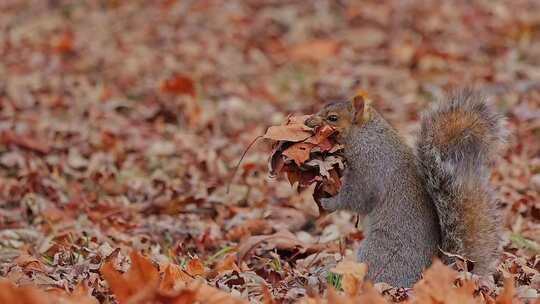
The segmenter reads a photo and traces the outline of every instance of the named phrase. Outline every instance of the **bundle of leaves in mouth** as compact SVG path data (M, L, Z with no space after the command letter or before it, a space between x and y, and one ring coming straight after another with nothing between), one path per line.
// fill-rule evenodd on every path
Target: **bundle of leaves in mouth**
M323 210L320 203L321 198L330 197L337 194L341 186L341 178L344 167L343 146L336 141L337 131L334 127L326 124L313 128L306 126L305 122L309 115L302 116L289 116L285 124L277 126L271 126L263 137L275 141L272 153L269 160L270 177L275 178L284 172L291 185L298 183L298 190L302 191L311 185L316 184L313 196L322 214Z

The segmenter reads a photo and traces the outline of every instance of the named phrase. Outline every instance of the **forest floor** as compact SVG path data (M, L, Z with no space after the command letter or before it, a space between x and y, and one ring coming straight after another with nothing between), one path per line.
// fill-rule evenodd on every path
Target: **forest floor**
M408 300L420 303L462 303L493 300L500 292L499 303L537 298L540 288L540 1L210 1L131 1L5 0L0 2L0 276L0 303L18 303L96 303L187 303L294 302L299 300L334 303L359 300L382 301L380 291L388 301ZM272 144L261 140L248 152L227 192L235 165L250 142L272 125L282 124L289 114L310 114L327 101L347 97L360 88L368 92L376 108L413 144L420 112L432 101L442 98L448 89L470 84L483 91L507 118L511 137L502 157L497 163L491 179L505 212L504 257L491 283L467 282L465 272L456 280L452 270L438 264L414 290L362 283L362 269L350 259L363 238L354 215L343 211L320 217L309 190L299 193L283 178L269 180L267 163Z

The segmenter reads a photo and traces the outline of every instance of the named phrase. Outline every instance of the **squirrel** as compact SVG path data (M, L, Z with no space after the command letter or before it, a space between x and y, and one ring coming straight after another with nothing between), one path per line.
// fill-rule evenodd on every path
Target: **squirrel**
M321 199L322 207L329 211L343 209L363 214L364 238L357 253L358 260L368 265L368 279L374 282L385 282L397 287L410 287L421 278L422 271L431 264L433 257L437 256L447 264L453 263L452 254L456 254L474 262L473 274L488 275L494 271L502 250L501 229L501 214L489 187L490 166L505 141L504 118L488 106L484 97L470 89L462 89L435 104L422 115L421 126L415 149L406 144L396 131L361 95L350 100L329 103L318 112L307 119L305 125L316 128L324 123L334 126L338 133L337 141L344 145L344 154L347 166L343 174L342 187L336 196Z

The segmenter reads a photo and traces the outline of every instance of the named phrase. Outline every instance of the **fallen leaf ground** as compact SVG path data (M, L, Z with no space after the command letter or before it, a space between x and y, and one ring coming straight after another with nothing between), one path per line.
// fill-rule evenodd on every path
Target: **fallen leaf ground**
M488 300L501 292L505 277L515 286L514 293L504 292L499 303L537 298L540 287L540 3L536 1L176 1L126 1L8 0L0 1L0 275L19 286L36 286L50 294L92 295L98 302L109 303L135 295L167 302L175 280L198 280L175 299L184 303L208 298L224 300L228 293L254 302L271 299L287 303L325 293L330 285L345 289L339 275L328 271L346 256L351 255L363 237L352 214L340 213L319 217L309 191L299 194L284 180L267 180L268 143L260 140L244 159L227 193L227 183L245 147L269 126L282 123L290 113L309 114L326 100L346 97L360 88L369 92L375 106L412 143L422 108L455 86L474 85L490 96L493 103L507 116L512 137L503 158L497 163L492 180L505 212L505 255L492 285L476 290L477 298ZM129 255L136 250L160 268L162 279L159 293L154 269L141 276L132 275L150 266L141 261L127 280L112 271L131 269ZM27 299L27 304L44 297L35 287L20 290L2 281L1 299ZM444 275L432 276L415 290L421 299L427 287L451 295L450 282ZM409 290L386 290L387 299L406 300ZM327 301L337 303L341 296L330 290ZM377 295L367 289L362 299L374 299ZM141 286L153 286L153 290L138 293ZM6 298L19 292L26 297Z

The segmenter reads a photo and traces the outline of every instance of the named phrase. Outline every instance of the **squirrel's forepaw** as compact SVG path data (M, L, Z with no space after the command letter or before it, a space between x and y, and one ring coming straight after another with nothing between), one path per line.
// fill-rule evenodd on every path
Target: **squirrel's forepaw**
M338 208L338 201L336 197L331 197L329 198L323 198L320 200L322 208L330 212L336 211Z

